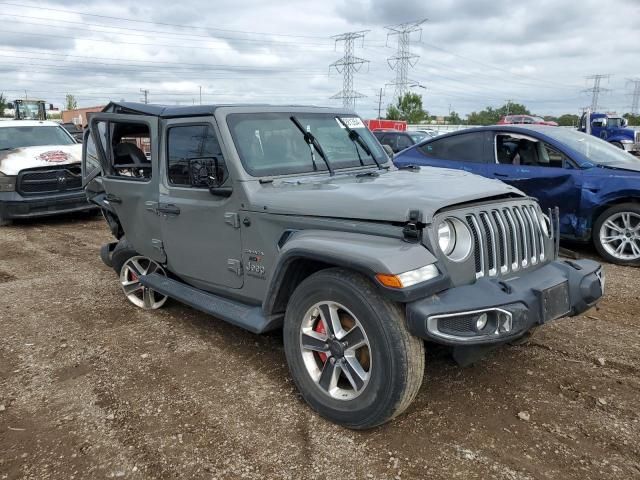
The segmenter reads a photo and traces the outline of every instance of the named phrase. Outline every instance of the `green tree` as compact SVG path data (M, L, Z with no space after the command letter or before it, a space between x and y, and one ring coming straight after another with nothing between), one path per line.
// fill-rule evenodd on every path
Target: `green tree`
M6 98L5 98L3 93L0 93L0 117L2 117L4 116L4 112L7 106Z
M65 110L73 110L77 109L77 102L75 96L71 94L67 94L66 96L65 103Z
M415 93L408 92L399 99L395 105L389 105L387 109L386 118L390 120L402 120L412 124L417 124L421 122L428 116L428 112L424 111L421 96Z
M579 122L580 118L578 115L572 114L564 114L560 116L559 116L557 120L558 124L561 126L577 126Z
M524 105L516 103L509 102L496 109L489 106L478 112L475 111L468 115L468 123L471 125L491 125L497 123L501 117L508 115L531 115L530 111Z
M628 120L629 125L634 126L640 126L640 115L635 115L631 113L626 113L622 116Z
M452 110L447 118L447 123L455 125L459 125L463 123L461 118L457 112L453 111Z

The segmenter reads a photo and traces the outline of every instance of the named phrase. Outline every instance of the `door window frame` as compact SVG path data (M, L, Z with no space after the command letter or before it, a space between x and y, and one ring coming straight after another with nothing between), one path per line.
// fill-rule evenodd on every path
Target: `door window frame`
M188 185L175 185L170 182L168 174L169 164L169 130L174 127L201 126L211 126L219 144L223 162L226 168L227 175L227 179L225 183L232 182L232 173L227 165L228 158L230 158L215 117L212 115L192 118L178 118L164 119L159 127L162 134L162 139L161 150L163 153L159 162L159 168L161 172L161 185L165 188L173 190L179 190L195 192L200 192L205 191L207 195L211 195L207 188L203 187L195 187Z
M124 181L139 183L150 183L158 173L159 169L159 158L157 145L160 139L160 131L157 125L158 118L150 115L102 113L94 114L89 118L89 131L95 145L96 151L102 167L104 178L113 180ZM151 176L140 178L113 174L113 161L112 132L111 123L132 124L142 124L147 126L149 133L150 160L151 168ZM105 151L105 147L100 136L99 123L106 123L105 137L107 148ZM154 139L154 130L158 138ZM154 118L156 123L154 128Z

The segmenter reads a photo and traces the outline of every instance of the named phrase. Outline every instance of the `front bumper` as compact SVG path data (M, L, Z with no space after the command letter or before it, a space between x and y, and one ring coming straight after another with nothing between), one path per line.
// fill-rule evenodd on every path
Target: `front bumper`
M524 335L533 327L559 318L578 315L591 307L602 297L604 290L604 273L599 263L589 260L573 261L555 261L533 271L526 272L523 276L507 280L482 278L472 285L456 287L430 297L407 304L406 308L408 327L412 334L425 339L446 345L465 346L493 345L510 342ZM478 325L486 321L486 326L478 331Z
M632 153L640 153L640 143L623 142L622 144L625 151Z
M0 217L7 220L31 218L66 213L80 212L96 209L95 205L88 203L84 190L77 192L25 197L16 192L4 192L0 193Z

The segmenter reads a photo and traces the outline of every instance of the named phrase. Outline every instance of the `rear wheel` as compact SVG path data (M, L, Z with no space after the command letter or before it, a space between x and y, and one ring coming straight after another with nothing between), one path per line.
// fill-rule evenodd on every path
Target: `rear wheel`
M593 237L595 246L599 253L608 261L615 264L636 266L640 265L640 205L635 203L628 203L611 207L601 214L594 226Z
M622 143L616 141L612 141L614 142L611 142L611 144L621 149L624 149L624 147Z
M122 267L120 274L120 280L123 291L128 300L139 308L146 309L157 309L163 306L168 297L149 288L142 285L139 280L141 276L149 274L158 274L166 277L164 269L154 261L142 256L133 256L126 261Z
M286 356L294 381L305 400L321 415L334 422L350 428L361 429L370 428L386 422L404 411L415 397L422 383L425 357L423 340L410 335L405 325L404 315L399 306L381 297L370 281L356 273L341 269L331 269L321 271L305 279L294 292L287 307L284 329L284 343Z

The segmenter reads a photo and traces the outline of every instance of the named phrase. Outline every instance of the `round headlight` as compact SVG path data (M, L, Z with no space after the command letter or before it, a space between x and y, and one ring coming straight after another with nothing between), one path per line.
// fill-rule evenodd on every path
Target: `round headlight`
M473 239L470 230L462 221L455 217L449 217L440 223L437 230L438 244L441 251L452 261L459 262L466 260L471 252L473 245Z
M488 322L488 318L487 313L482 313L481 315L477 317L475 324L476 329L477 331L481 331L486 327Z
M446 255L449 256L455 247L455 239L456 241L455 229L450 220L446 220L439 224L438 231L438 240L439 246L442 252Z

